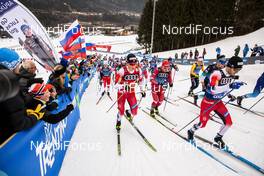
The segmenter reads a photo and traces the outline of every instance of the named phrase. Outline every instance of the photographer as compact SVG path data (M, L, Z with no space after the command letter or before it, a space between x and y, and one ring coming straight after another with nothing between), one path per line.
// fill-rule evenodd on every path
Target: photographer
M9 49L5 48L0 48L0 70L4 75L5 80L1 81L1 92L0 109L1 113L0 122L0 144L10 137L13 133L30 128L36 124L38 120L34 115L26 115L26 110L25 103L23 99L21 91L17 89L18 85L17 79L19 78L13 73L18 73L20 63L20 59L17 53ZM10 80L11 84L4 84ZM4 99L2 95L5 95ZM9 95L5 92L7 91ZM13 85L17 85L13 87Z

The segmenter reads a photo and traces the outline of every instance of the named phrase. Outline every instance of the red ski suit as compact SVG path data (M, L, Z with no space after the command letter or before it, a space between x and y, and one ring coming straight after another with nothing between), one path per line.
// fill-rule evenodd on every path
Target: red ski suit
M124 115L125 107L125 102L127 101L130 107L131 113L133 116L137 115L138 106L135 92L136 88L136 84L140 83L142 81L141 72L139 68L134 69L132 72L129 72L127 66L123 66L117 73L117 76L118 80L121 79L120 83L119 81L120 86L118 90L117 96L118 102L117 100L119 113L122 117Z
M164 99L164 95L168 84L172 84L171 70L170 72L163 72L161 68L156 68L151 76L150 80L151 80L152 97L153 97L152 107L157 107L161 105Z

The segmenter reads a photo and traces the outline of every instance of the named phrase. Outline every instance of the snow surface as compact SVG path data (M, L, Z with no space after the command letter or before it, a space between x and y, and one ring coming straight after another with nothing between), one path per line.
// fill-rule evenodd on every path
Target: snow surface
M141 138L125 119L122 120L121 140L122 150L122 156L117 156L117 140L115 126L117 110L116 106L108 113L105 112L113 103L107 96L102 100L99 105L94 105L99 98L98 87L98 79L95 77L86 91L81 102L81 119L78 124L73 136L70 147L66 154L60 173L60 175L90 175L88 176L119 175L143 176L152 175L192 175L201 176L208 175L231 176L236 174L201 152L193 148L187 143L163 127L140 110L134 120L135 123L153 145L157 148L157 152L153 152L144 142ZM228 105L227 107L232 117L233 125L224 137L225 142L237 153L264 168L264 127L264 118L255 115L249 112L246 114L239 108ZM244 43L248 43L251 48L256 43L262 46L263 42L264 27L259 30L244 36L230 38L214 43L203 46L197 47L200 51L206 46L208 54L207 57L215 57L215 48L218 46L222 48L222 53L228 56L231 56L235 47L240 44L243 50ZM177 125L177 129L179 129L196 117L199 112L198 108L183 101L178 101L176 106L167 103L166 112L162 112L163 104L160 109L162 114ZM127 37L87 36L93 43L108 44L114 44L112 48L114 52L122 52L139 47L136 43L136 35ZM247 65L239 74L241 75L240 79L248 83L248 85L243 87L238 91L234 91L234 95L239 95L250 92L254 87L257 79L264 70L264 65ZM179 81L189 77L190 66L179 66L180 71L176 73L173 91L169 98L177 99L177 96L186 96L190 85L190 80L184 81ZM226 155L207 146L202 143L197 143L204 146L213 154L236 169L242 172L242 175L253 176L262 175L240 162ZM206 128L199 130L197 134L211 140L219 130L220 125L209 121ZM12 39L6 40L0 39L0 47L19 47L18 43ZM150 106L152 100L150 92L147 92L147 97L142 100L141 107L145 108ZM243 102L246 107L249 107L262 97L262 95L254 99L248 99ZM157 53L161 57L165 57L174 56L175 51ZM263 107L264 101L262 101L252 109L264 113ZM40 72L37 77L42 76L47 77L48 73L39 68ZM20 57L29 57L24 51L19 51ZM114 100L116 100L116 92L110 92ZM186 131L190 126L185 130L180 134L186 135ZM54 45L59 41L54 40ZM201 90L200 86L197 91ZM179 53L183 50L178 50Z
M201 152L193 148L183 140L163 127L140 110L134 120L135 124L141 129L143 133L157 149L156 153L149 148L125 119L122 120L121 138L122 152L122 157L117 155L117 140L115 126L117 110L116 105L108 114L106 112L113 102L106 97L97 105L95 105L99 97L97 83L98 79L94 78L83 97L81 105L81 119L77 127L71 142L72 146L67 153L61 170L60 175L72 175L72 173L79 175L114 175L132 175L130 176L140 175L144 176L151 175L193 175L200 176L209 175L230 176L236 174L224 167ZM243 115L243 111L235 107L227 106L231 114L232 118L234 124L224 137L227 144L231 146L234 151L238 153L264 168L264 140L264 118L255 115L250 113ZM163 115L176 124L179 129L199 114L199 108L179 100L176 106L168 104L164 113L162 105L160 109ZM233 95L239 95L251 91L255 84L257 77L264 71L264 65L253 65L244 67L240 74L242 81L246 81L248 85L243 87L240 91L235 91ZM169 98L177 99L177 96L186 96L190 85L190 81L178 81L188 77L190 66L180 66L180 72L176 73L173 91ZM201 143L198 143L208 148L211 153L220 158L245 175L262 175L247 166L232 158ZM219 130L220 125L212 122L208 122L207 127L198 131L197 134L211 140ZM152 100L150 92L148 92L146 98L141 102L141 108L150 107ZM262 96L260 96L255 99L248 99L244 101L245 106L249 107ZM263 107L264 103L263 101L252 109L264 112ZM112 97L116 100L116 92L111 92ZM181 134L186 135L186 130L183 130ZM199 87L197 91L202 90Z
M221 40L220 41L204 45L198 46L182 49L169 51L154 53L154 55L158 55L161 58L166 58L170 57L174 58L176 52L180 58L181 52L185 52L189 53L191 49L194 53L194 51L196 47L200 54L201 55L203 51L203 48L206 48L207 54L206 56L205 54L205 59L212 59L216 58L216 51L215 51L217 47L221 47L222 52L220 53L225 55L229 58L234 55L234 51L237 46L240 45L240 51L239 56L243 58L243 50L246 43L248 44L250 48L253 48L255 44L258 44L259 46L264 45L264 39L263 41L264 31L264 27L256 31L246 35L241 36L231 37ZM252 51L250 51L247 56L249 56L251 52Z

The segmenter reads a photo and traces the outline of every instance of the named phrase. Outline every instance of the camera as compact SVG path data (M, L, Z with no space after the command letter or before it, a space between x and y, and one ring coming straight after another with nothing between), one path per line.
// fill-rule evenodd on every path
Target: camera
M19 89L19 84L17 76L11 71L10 70L2 69L0 71L0 102L2 102L9 99L13 97L18 93L20 88Z

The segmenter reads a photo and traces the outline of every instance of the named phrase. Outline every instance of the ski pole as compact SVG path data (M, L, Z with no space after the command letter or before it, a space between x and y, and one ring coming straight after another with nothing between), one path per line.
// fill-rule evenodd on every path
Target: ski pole
M178 80L178 82L186 81L187 80L192 79L190 78L185 78L187 79Z
M174 83L176 72L176 70L174 70L174 73L172 83ZM170 89L170 94L171 94L173 89Z
M176 102L182 100L182 99L190 97L192 95L190 95L183 97L172 101ZM202 90L200 91L199 91L193 95L196 95L204 91Z
M264 96L255 103L246 111L242 114L245 114L250 111L251 111L251 109L261 101L264 97Z
M222 98L217 101L211 106L202 113L202 116L204 114L210 110L218 103L225 97L233 91L235 89L233 89L231 90L225 94ZM196 117L191 121L179 130L176 132L179 133L180 132L188 126L194 121L201 116L199 115Z
M168 99L171 87L169 87L168 92L166 98L166 99L167 100ZM166 106L167 102L167 101L166 100L165 103L164 106L163 111L165 111Z

